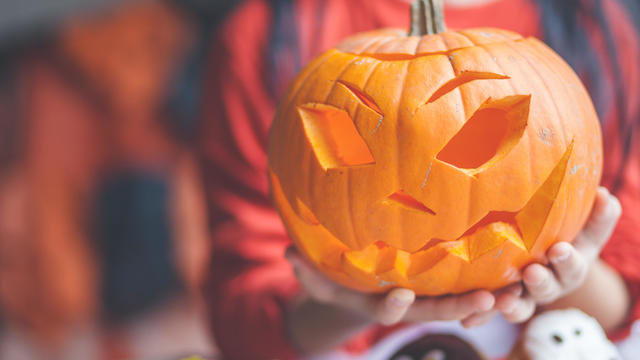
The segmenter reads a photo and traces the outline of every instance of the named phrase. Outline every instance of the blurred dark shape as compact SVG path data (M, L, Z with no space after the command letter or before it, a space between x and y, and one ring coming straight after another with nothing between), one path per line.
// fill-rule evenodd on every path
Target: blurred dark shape
M268 2L273 14L273 19L274 25L269 35L269 41L267 57L268 64L271 70L269 78L265 79L266 83L270 85L270 90L275 102L283 92L288 84L288 79L291 79L304 66L300 57L300 49L298 25L295 20L295 12L293 1L289 0L271 0ZM322 23L322 18L324 15L324 11L319 11L315 14L318 18L318 23ZM317 28L315 30L320 34L321 29Z
M99 341L113 337L123 341L117 346L131 353L133 338L111 336L145 318L161 317L169 303L181 298L196 299L210 249L199 169L193 155L188 150L198 125L202 70L209 55L209 38L216 23L235 2L212 1L208 12L179 1L138 0L0 0L0 315L9 329L18 328L43 351L56 352L74 337L73 329L97 323ZM167 323L186 322L177 315ZM192 304L186 301L184 313Z
M99 187L95 209L95 237L101 272L101 294L104 315L108 322L120 321L158 304L179 287L179 277L174 264L168 203L169 187L164 179L155 174L139 171L119 174L107 180Z
M0 47L8 43L13 44L18 43L30 38L46 35L70 18L81 13L100 11L104 11L140 0L6 0L2 0L0 4ZM220 21L237 5L243 2L243 0L168 0L174 4L185 10L198 21L216 24Z
M14 88L15 82L15 71L13 61L11 54L7 54L0 50L0 172L5 172L10 165L18 156L18 152L19 144L21 140L19 128L21 127L22 123L16 119L15 113L17 106L17 95Z
M196 29L194 37L194 45L184 61L183 67L173 80L173 85L169 89L164 109L169 115L167 125L174 138L186 145L193 140L198 128L199 118L199 109L202 100L201 96L203 88L204 70L210 56L220 56L220 54L209 54L209 49L213 34L217 26L226 16L230 11L243 2L242 0L171 0L172 4L191 18L192 24Z
M172 3L188 12L199 21L205 21L211 24L215 24L224 19L225 16L238 5L242 3L245 0L170 0Z
M192 143L197 132L199 121L199 109L201 102L201 98L204 75L203 71L207 58L206 45L211 37L209 37L210 31L199 32L199 39L196 39L196 45L193 50L186 58L182 69L172 80L173 84L169 87L166 101L163 107L164 112L168 115L164 118L167 127L173 138L177 140L187 147Z
M0 2L0 45L8 43L14 44L25 40L32 37L36 37L47 33L71 16L79 12L98 9L113 5L132 1L118 0L57 0L53 1L47 0L4 0Z
M390 359L436 359L459 360L481 360L485 358L469 343L457 336L450 334L428 334L409 343L398 350Z
M583 79L592 97L596 109L601 119L606 119L605 112L612 107L620 111L621 119L617 124L620 134L624 134L621 146L623 156L618 166L618 176L614 181L612 187L613 192L617 192L622 184L622 171L627 164L630 153L633 128L638 126L639 115L627 111L629 101L626 91L622 68L623 61L619 57L614 31L615 27L611 19L605 16L604 1L562 0L538 0L543 15L542 20L545 41L563 57ZM588 30L588 26L594 26L602 31L606 56L613 69L611 76L612 84L610 85L603 69L607 66L598 54L599 49L595 48L593 41L593 32ZM640 9L638 0L619 0L625 7L636 26L640 26ZM613 86L613 91L607 87Z

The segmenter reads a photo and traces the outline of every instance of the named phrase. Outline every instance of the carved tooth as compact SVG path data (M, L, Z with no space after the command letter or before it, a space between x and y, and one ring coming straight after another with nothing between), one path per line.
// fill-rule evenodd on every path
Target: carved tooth
M518 231L513 225L503 222L493 222L479 229L475 232L462 239L468 244L469 250L469 258L471 262L494 249L502 246L505 242L509 241L524 251L527 250Z
M535 245L555 202L566 174L568 165L573 149L574 142L572 141L566 150L563 156L552 171L541 187L537 190L524 207L515 217L517 224L523 235L523 240L526 247L529 251Z
M385 247L380 249L377 260L376 273L380 281L379 285L390 286L390 285L399 286L408 286L407 272L410 264L410 254L404 251L388 247Z

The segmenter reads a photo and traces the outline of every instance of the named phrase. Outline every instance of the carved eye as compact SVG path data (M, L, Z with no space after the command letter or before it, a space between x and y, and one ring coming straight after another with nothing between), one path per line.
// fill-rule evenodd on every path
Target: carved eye
M382 115L382 111L372 98L361 90L355 86L346 82L342 81L338 81L338 84L345 87L350 93L354 96L364 105L368 107L378 114Z
M308 104L298 108L302 120L306 136L321 166L325 170L363 165L376 164L370 150L362 137L359 133L352 119L345 111L332 106L321 104Z
M493 80L509 79L510 77L500 74L488 72L464 71L459 74L459 75L443 84L439 89L435 91L428 101L428 103L433 102L457 88L469 82L477 80Z
M375 160L370 150L351 117L346 111L329 105L313 103L300 106L298 110L302 120L306 136L323 170L375 164ZM373 99L355 86L339 80L336 85L342 87L355 99L362 105L372 110L380 116L378 123L374 130L376 132L382 123L383 115L380 109Z
M437 155L437 159L462 169L470 169L474 173L482 171L506 156L522 137L527 124L531 97L518 95L506 97L495 101L489 100L478 109Z

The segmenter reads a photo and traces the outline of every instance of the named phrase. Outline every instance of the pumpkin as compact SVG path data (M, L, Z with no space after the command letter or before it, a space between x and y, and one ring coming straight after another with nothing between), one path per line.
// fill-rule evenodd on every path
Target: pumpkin
M443 25L441 0L421 0L413 4L411 31L385 29L355 35L319 56L299 73L281 100L271 128L268 153L270 188L276 206L295 246L328 277L345 286L367 292L383 292L395 287L406 287L422 295L456 294L476 289L498 289L520 279L520 269L531 262L543 261L547 248L558 241L572 241L587 220L601 174L602 160L601 129L592 102L576 74L554 51L535 38L525 38L513 32L488 27L448 32Z

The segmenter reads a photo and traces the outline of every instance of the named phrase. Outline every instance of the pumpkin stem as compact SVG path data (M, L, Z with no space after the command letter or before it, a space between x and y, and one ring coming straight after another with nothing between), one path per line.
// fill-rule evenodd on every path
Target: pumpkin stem
M416 0L412 3L411 10L411 24L409 36L420 36L438 34L446 31L446 28L444 20L444 13L443 0Z

